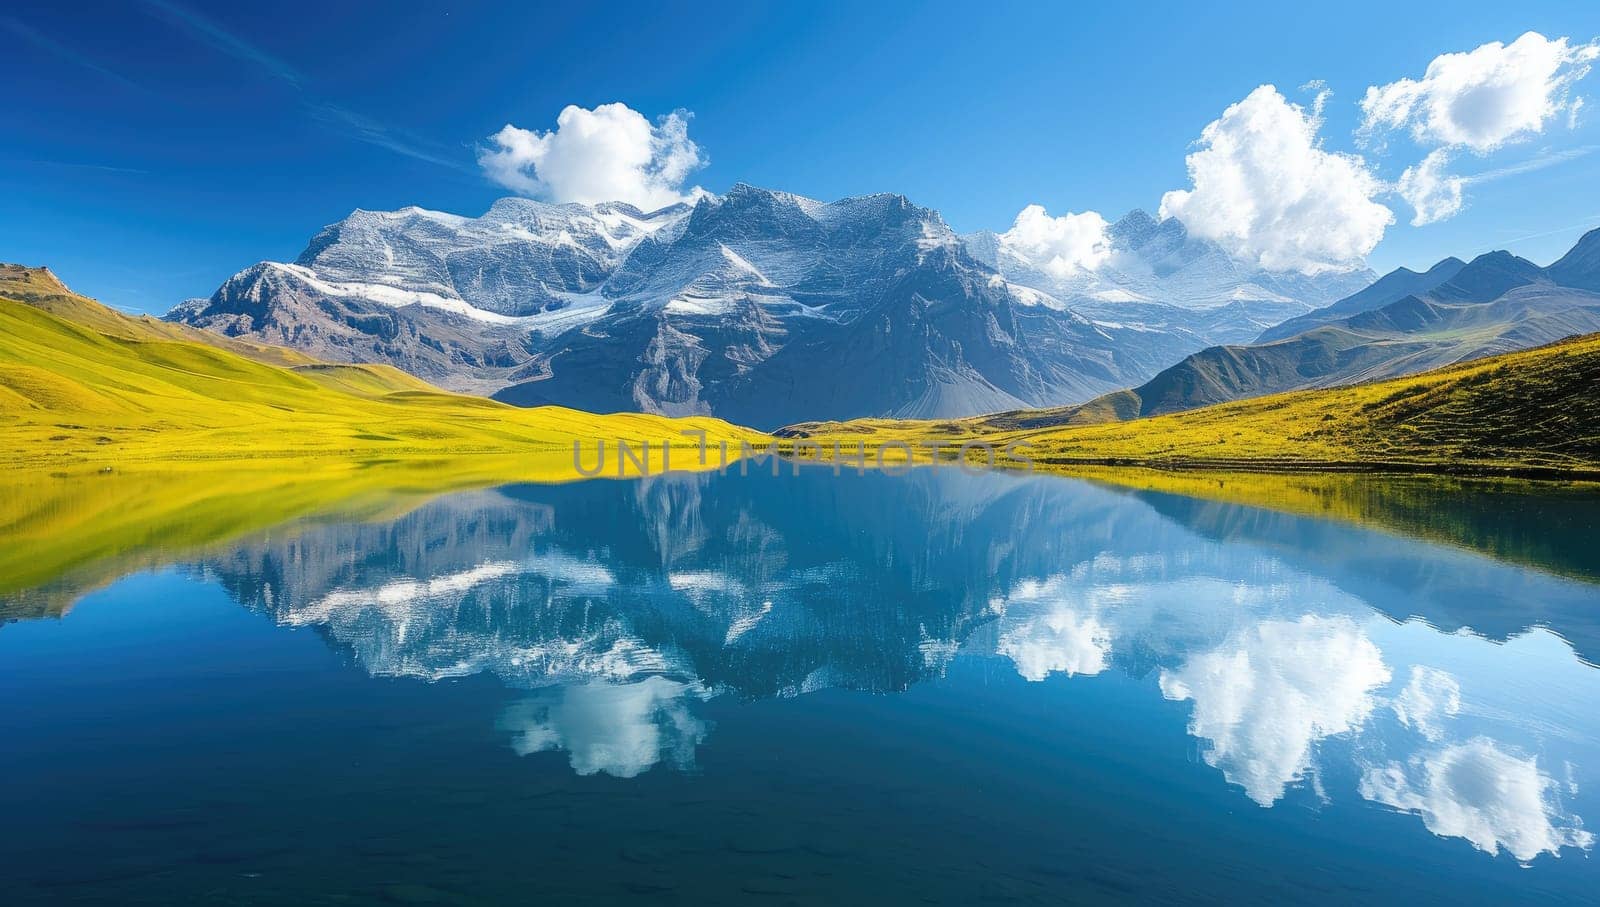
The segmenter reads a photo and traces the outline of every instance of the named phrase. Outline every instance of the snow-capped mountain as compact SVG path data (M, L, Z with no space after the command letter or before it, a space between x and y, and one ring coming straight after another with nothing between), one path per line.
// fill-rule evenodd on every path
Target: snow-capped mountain
M1327 271L1314 275L1267 271L1232 256L1217 243L1192 236L1178 218L1159 220L1136 208L1108 228L1109 260L1093 270L1053 271L999 234L984 231L963 237L974 256L1015 284L1053 296L1063 305L1097 319L1132 320L1164 330L1198 329L1214 342L1223 342L1219 330L1259 331L1278 322L1328 304L1368 286L1377 276L1369 270Z
M638 241L678 224L690 209L680 205L647 214L620 202L593 206L545 204L519 198L503 198L477 219L414 208L391 212L359 211L318 233L297 261L326 282L388 286L465 302L479 312L510 317L527 316L562 308L597 289L621 264Z
M647 213L623 204L555 205L517 198L502 199L477 219L414 208L391 212L359 211L319 232L294 263L262 262L230 278L209 300L181 303L167 317L228 334L296 347L333 361L386 361L444 386L524 404L559 404L595 411L641 410L674 414L710 413L765 428L807 419L868 416L939 417L1076 402L1144 380L1168 364L1211 343L1252 338L1264 328L1258 305L1287 305L1283 318L1309 308L1310 302L1265 296L1305 288L1235 280L1233 296L1202 295L1226 282L1214 247L1186 238L1173 220L1142 229L1132 215L1117 226L1128 253L1115 259L1121 296L1067 293L1001 255L986 254L980 239L958 237L936 212L889 193L823 202L740 184L724 195Z

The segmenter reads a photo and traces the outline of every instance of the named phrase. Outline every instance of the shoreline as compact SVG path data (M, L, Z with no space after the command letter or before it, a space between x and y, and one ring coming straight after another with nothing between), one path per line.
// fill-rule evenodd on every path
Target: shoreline
M1247 459L1225 460L1143 460L1124 458L1081 458L1041 457L1034 460L1041 466L1073 466L1142 469L1173 472L1221 472L1295 475L1316 474L1340 475L1347 474L1440 476L1470 478L1502 478L1547 481L1571 481L1600 482L1600 467L1567 468L1532 464L1507 465L1430 463L1410 461L1281 461Z

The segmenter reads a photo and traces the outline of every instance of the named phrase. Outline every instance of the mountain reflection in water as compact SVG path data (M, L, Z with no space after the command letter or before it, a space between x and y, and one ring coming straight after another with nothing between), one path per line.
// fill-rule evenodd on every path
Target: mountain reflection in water
M284 627L310 628L367 675L436 681L487 674L517 692L493 724L499 740L521 755L560 752L576 775L635 779L652 770L691 770L719 728L703 714L711 701L754 702L832 689L892 694L944 677L959 658L1003 666L1030 683L1067 683L1116 671L1145 685L1147 699L1180 711L1198 756L1244 805L1270 809L1298 790L1327 805L1358 800L1415 817L1430 833L1523 862L1592 850L1593 774L1600 758L1593 704L1600 701L1600 592L1591 560L1540 569L1487 557L1470 547L1225 502L1075 480L923 469L897 476L803 468L797 476L685 474L550 486L515 485L438 497L399 516L293 523L197 556L174 553L184 569ZM1537 524L1539 495L1529 492L1525 511L1494 516ZM1459 487L1436 502L1442 513L1464 497Z
M575 772L634 777L659 762L687 768L711 729L694 714L705 698L792 696L823 688L889 692L938 675L958 652L996 654L1029 681L1118 670L1155 680L1159 696L1187 703L1202 757L1255 804L1270 808L1293 785L1318 785L1324 740L1344 738L1359 775L1359 796L1418 815L1430 830L1525 860L1594 842L1570 808L1564 748L1539 736L1562 719L1537 715L1538 702L1506 704L1502 681L1483 669L1521 655L1563 663L1564 675L1600 702L1600 681L1540 619L1592 650L1596 587L1449 548L1341 524L1157 493L1132 493L1082 482L924 469L899 477L807 469L797 477L668 475L638 481L507 487L437 499L393 521L318 525L248 543L194 566L282 625L312 627L369 674L435 680L487 672L530 694L507 708L498 725L518 753L564 750Z

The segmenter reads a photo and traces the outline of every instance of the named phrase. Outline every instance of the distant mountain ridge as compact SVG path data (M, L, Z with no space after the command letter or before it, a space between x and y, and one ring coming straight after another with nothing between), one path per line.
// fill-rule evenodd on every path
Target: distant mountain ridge
M1439 262L1425 272L1419 273L1403 267L1381 277L1365 288L1330 305L1286 320L1262 332L1255 342L1262 343L1289 337L1326 323L1396 302L1406 296L1425 293L1456 276L1467 264L1456 257L1449 257Z
M1600 229L1584 235L1569 253L1547 269L1505 251L1488 252L1465 264L1449 257L1421 275L1406 269L1390 273L1366 289L1324 309L1270 330L1256 344L1216 346L1191 355L1139 386L1102 397L1085 405L1017 416L1038 424L1081 423L1157 415L1291 390L1326 387L1400 376L1549 343L1567 337L1600 331L1600 293L1588 288L1600 286Z
M1109 226L1110 258L1099 268L1054 274L1007 243L1003 235L984 230L963 237L973 254L1014 283L1051 294L1074 308L1133 302L1162 304L1182 309L1202 310L1235 303L1282 307L1278 311L1302 312L1333 302L1370 284L1378 275L1366 268L1308 275L1293 271L1273 272L1235 258L1215 242L1193 236L1176 217L1159 220L1137 208Z
M261 262L232 277L206 301L181 303L167 317L230 336L293 347L327 360L389 362L439 385L525 405L558 404L591 411L643 411L672 415L711 414L766 428L808 418L885 415L935 418L1080 401L1147 379L1168 364L1211 343L1246 340L1269 325L1340 294L1334 290L1366 275L1303 281L1244 273L1214 245L1193 240L1176 221L1125 219L1121 229L1144 257L1127 258L1128 285L1165 293L1174 281L1192 287L1177 305L1128 293L1121 304L1083 297L1067 302L993 269L933 211L890 193L825 202L741 184L724 195L648 213L623 204L554 205L518 198L501 199L478 219L412 208L391 212L359 211L319 232L294 263Z
M996 451L1023 444L1034 467L1070 471L1099 467L1246 472L1336 471L1600 477L1600 332L1414 374L1348 386L1262 396L1138 419L1139 395L1131 390L1067 410L1005 413L959 420L901 421L880 419L796 424L774 433L796 453L828 461L896 444L926 463L938 451L982 463L969 444ZM1198 487L1237 486L1200 475L1185 481ZM1140 484L1150 480L1125 473L1112 481ZM1282 494L1281 482L1271 482L1267 495Z

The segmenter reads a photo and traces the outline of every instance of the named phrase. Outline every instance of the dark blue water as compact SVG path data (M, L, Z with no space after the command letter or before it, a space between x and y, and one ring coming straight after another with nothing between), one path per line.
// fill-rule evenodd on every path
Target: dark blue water
M168 566L75 594L65 616L17 620L0 628L0 859L5 903L829 903L1029 903L1151 901L1489 903L1589 900L1600 886L1592 829L1600 823L1600 551L1538 535L1593 527L1597 498L1527 492L1486 505L1461 487L1436 492L1443 531L1429 536L1069 480L922 470L895 477L810 470L797 477L686 476L505 488L441 497L395 519L314 519L200 551L172 550Z

